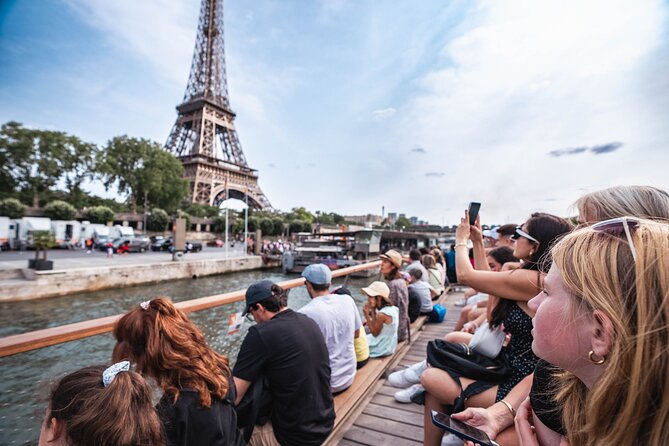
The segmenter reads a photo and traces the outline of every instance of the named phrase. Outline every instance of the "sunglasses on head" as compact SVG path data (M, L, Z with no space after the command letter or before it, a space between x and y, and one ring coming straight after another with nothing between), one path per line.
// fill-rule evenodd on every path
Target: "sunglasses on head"
M612 235L621 236L624 232L633 258L636 262L636 252L630 230L639 227L639 220L633 217L620 217L618 218L610 219L593 224L591 227L594 231L607 233Z
M530 235L522 229L522 226L518 225L515 229L514 235L513 233L510 238L515 241L516 240L518 240L518 238L522 237L535 243L539 244L540 242L535 238Z

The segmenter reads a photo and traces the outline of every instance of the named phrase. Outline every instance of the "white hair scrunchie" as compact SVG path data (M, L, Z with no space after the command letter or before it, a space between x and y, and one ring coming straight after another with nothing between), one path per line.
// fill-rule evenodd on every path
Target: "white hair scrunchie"
M130 370L130 361L122 361L117 363L116 363L109 367L103 372L102 377L102 381L105 388L109 386L119 372L126 372Z
M140 303L140 307L144 310L148 310L150 305L151 300L148 300Z

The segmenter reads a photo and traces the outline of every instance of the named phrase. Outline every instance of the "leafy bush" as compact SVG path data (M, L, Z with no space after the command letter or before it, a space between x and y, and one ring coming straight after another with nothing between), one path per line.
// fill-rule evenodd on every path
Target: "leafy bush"
M273 220L272 218L273 230L273 235L279 236L283 234L284 228L283 224L283 220L279 218L274 218Z
M162 209L158 208L153 208L147 218L147 229L154 231L165 231L170 222L170 218L166 211Z
M76 208L67 202L58 200L51 202L44 207L44 214L53 220L72 220L76 217L77 213Z
M311 224L306 221L300 220L296 220L290 223L289 231L292 235L292 233L301 232L311 232Z
M273 230L274 232L274 228L272 220L268 218L264 218L260 220L260 228L263 234L269 236L274 235Z
M87 219L91 221L91 223L105 224L113 220L115 215L114 211L108 207L104 206L95 206L90 208L86 211L86 215Z
M0 216L6 216L15 219L23 217L25 213L26 207L18 200L14 198L8 198L0 201Z

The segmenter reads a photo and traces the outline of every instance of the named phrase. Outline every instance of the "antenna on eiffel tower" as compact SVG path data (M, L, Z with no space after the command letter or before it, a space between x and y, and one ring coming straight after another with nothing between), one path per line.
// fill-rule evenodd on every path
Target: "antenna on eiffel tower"
M271 204L258 185L257 171L248 166L234 124L235 114L230 108L225 67L223 21L223 0L202 0L197 35L188 82L182 103L176 107L178 116L164 148L179 158L184 167L184 176L190 182L190 199L194 203L218 206L227 198L243 199L247 194L249 205L257 209L272 210Z

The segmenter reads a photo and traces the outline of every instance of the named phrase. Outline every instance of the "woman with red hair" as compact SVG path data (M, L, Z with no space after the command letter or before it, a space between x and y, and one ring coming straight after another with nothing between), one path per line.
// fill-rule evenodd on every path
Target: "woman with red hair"
M237 419L234 407L235 395L235 386L231 384L231 372L226 357L218 353L206 344L202 332L169 300L163 297L144 302L124 315L115 325L113 333L117 342L113 351L114 361L129 360L136 364L137 372L154 379L164 392L157 406L164 428L168 445L206 444L211 445L244 445L243 439L237 427Z

